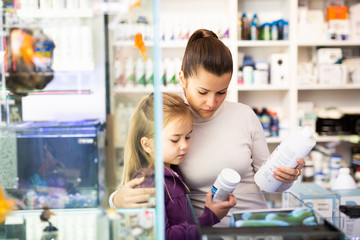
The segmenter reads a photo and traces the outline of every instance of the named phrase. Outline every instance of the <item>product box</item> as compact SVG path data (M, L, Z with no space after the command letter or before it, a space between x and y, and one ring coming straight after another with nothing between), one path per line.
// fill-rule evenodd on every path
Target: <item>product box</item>
M342 64L327 64L323 63L318 65L318 70L319 84L330 85L338 85L345 84L347 81L347 73L346 66Z
M327 20L341 19L343 20L348 18L347 9L347 7L345 6L329 6L327 9Z
M309 183L296 183L288 190L293 194L302 200L306 204L314 210L320 215L330 221L334 220L338 220L339 213L336 210L339 204L339 196L315 183Z
M328 23L328 33L332 35L331 38L331 39L336 40L347 40L349 39L350 31L350 21L348 20L329 20Z
M341 48L321 48L317 50L317 63L320 64L334 64L338 61L343 58L343 53Z
M359 14L360 10L360 3L359 3L352 5L350 8L350 15L351 35L351 39L354 40L360 40L360 18Z
M360 218L351 218L346 215L343 213L341 213L340 218L341 219L340 224L340 228L346 235L348 237L351 239L359 239L360 235ZM338 205L360 205L360 188L356 188L358 189L338 190L337 190L332 191L338 195L340 199L340 204Z
M289 83L289 55L280 53L278 54L272 54L270 57L270 83L273 85L288 85Z

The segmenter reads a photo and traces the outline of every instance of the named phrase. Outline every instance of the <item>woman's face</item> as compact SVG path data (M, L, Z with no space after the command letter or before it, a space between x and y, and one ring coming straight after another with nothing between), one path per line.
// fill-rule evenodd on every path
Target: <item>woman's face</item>
M187 99L189 104L196 113L201 117L206 119L211 117L216 111L226 98L227 92L228 87L231 79L231 73L226 73L219 77L219 76L212 74L201 68L198 72L197 76L189 77L185 79L182 72L180 72L180 77L181 85L184 90L185 96Z

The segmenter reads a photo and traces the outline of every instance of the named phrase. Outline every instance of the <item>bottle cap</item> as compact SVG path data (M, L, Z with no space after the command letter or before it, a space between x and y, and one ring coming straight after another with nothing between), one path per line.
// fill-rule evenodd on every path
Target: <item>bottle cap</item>
M305 126L302 130L301 134L305 137L310 138L314 133L313 127L312 129L310 126Z
M339 173L340 174L350 174L350 169L348 168L340 168Z
M241 178L239 174L234 170L229 168L224 168L221 172L222 179L225 184L232 186L236 185L240 182Z

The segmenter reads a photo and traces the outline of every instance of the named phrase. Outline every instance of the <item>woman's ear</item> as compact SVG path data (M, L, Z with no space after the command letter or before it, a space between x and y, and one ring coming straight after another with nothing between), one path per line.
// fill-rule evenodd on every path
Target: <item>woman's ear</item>
M152 154L153 152L153 147L152 140L150 138L146 137L142 137L141 140L141 145L145 151L149 154Z
M186 78L185 80L183 71L180 71L179 74L180 84L181 88L185 89L186 87Z

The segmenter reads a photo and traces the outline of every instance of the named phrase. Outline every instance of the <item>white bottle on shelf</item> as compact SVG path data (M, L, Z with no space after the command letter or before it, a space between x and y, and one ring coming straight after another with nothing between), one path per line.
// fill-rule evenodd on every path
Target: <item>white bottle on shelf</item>
M154 71L153 62L151 58L148 58L145 64L145 75L146 87L151 89L153 88L154 78Z
M145 87L146 82L145 79L145 64L143 59L142 58L138 58L136 62L135 71L135 81L136 87Z
M132 58L128 58L126 61L125 66L125 78L126 86L129 87L135 87L135 67L134 62Z
M305 128L297 127L282 141L256 173L254 177L255 182L259 186L261 190L268 192L273 192L280 186L282 182L274 178L273 173L277 167L282 166L293 168L297 166L296 158L304 158L311 150L315 146L316 142L313 136L314 130L308 126L303 127Z
M356 182L355 181L350 174L350 169L348 168L340 168L339 173L337 177L333 183L331 187L331 190L338 190L353 189L357 188Z

